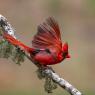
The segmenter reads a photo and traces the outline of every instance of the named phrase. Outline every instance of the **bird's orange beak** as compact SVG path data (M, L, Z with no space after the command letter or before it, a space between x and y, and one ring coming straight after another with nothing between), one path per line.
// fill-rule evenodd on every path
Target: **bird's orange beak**
M71 56L69 54L65 57L67 58L70 58Z

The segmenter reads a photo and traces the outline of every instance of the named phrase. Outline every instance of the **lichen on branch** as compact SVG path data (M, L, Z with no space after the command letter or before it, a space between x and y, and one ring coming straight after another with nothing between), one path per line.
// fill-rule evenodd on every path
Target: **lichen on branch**
M3 38L2 34L5 32L9 34L10 35L12 35L16 40L16 36L14 34L14 30L11 25L4 16L0 15L0 57L5 58L12 58L13 61L15 61L15 63L20 64L22 62L24 62L25 55L32 63L38 67L38 72L37 70L38 76L40 79L45 79L45 86L44 84L45 91L47 91L49 93L53 92L51 91L57 88L57 84L64 89L69 93L72 95L81 95L83 94L68 82L64 79L62 78L56 73L55 72L53 69L47 66L48 67L45 67L35 62L31 59L30 55L26 53L18 47L15 46L11 44L5 39Z

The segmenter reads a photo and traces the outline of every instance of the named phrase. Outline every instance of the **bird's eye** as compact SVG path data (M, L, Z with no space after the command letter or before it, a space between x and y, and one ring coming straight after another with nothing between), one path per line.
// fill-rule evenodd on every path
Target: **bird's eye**
M68 52L63 52L62 56L65 58L67 56Z

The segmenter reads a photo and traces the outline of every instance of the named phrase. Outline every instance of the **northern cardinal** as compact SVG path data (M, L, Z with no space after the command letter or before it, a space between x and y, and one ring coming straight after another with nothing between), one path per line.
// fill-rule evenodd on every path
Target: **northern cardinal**
M66 43L62 44L60 32L59 26L58 24L53 17L48 17L50 18L47 18L45 22L44 22L38 26L38 31L37 33L34 37L32 43L32 48L29 47L25 45L21 42L16 39L10 35L6 33L3 34L3 37L12 44L19 47L23 50L28 52L33 60L34 60L45 66L50 65L56 64L61 62L63 60L67 58L70 58L70 56L68 52L68 44Z

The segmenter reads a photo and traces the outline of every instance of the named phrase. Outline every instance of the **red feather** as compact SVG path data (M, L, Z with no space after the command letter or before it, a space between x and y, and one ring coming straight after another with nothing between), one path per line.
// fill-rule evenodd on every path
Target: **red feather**
M47 65L51 65L59 63L66 58L69 58L70 57L68 53L68 44L66 43L62 46L61 38L60 33L59 27L58 23L53 19L55 18L50 17L48 18L47 18L45 22L44 22L38 26L38 31L36 35L35 35L33 40L32 43L33 48L31 48L25 45L21 42L14 38L10 35L6 33L3 34L4 38L12 44L19 47L23 50L28 52L33 60L40 63L41 64L46 66Z
M48 17L50 18L47 18L45 22L38 26L38 31L36 35L35 34L34 38L32 42L32 46L35 48L43 49L48 48L53 48L53 51L55 48L55 52L57 50L61 51L62 49L62 44L61 40L59 27L57 22L55 21L53 17Z
M6 40L12 44L21 48L21 49L26 51L29 52L33 51L34 49L29 47L25 45L21 42L14 38L10 35L6 33L4 33L3 36Z

